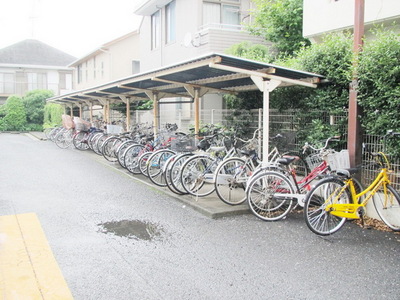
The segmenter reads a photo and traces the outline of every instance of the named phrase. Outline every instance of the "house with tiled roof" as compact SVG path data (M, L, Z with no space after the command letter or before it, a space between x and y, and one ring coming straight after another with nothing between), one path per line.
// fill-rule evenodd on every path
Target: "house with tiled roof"
M28 39L1 49L0 50L0 104L3 104L10 95L17 95L22 96L27 92L32 90L41 89L52 90L56 96L73 91L73 71L68 65L77 59L76 58L62 51L52 47L40 41L32 39Z

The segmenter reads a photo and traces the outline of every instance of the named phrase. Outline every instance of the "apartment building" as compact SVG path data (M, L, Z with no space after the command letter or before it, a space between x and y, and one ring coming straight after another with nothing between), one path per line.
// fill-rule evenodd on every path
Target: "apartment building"
M346 30L352 30L354 25L355 5L355 1L343 0L304 0L303 5L303 36L314 42L319 42L324 34ZM400 0L365 0L365 10L364 14L365 26L365 34L367 38L370 36L369 30L375 26L380 25L391 28L400 33Z
M67 66L76 58L37 40L32 39L28 39L12 45L11 45L0 50L0 104L4 104L7 98L11 95L17 95L22 96L29 91L39 89L43 89L52 90L56 96L73 91L73 70Z
M271 43L266 43L263 38L250 35L246 30L246 25L251 22L250 10L255 8L251 0L145 0L135 9L135 14L144 16L140 30L140 63L143 71L149 70L171 65L175 63L195 58L208 53L223 53L233 45L245 41L256 44L264 44L271 47ZM163 111L169 110L168 117L164 122L172 122L177 119L189 123L191 119L190 112L194 112L190 104L178 102L175 106L171 104L163 106ZM205 110L226 108L221 94L206 94L201 99L200 109ZM202 120L208 122L203 115Z
M76 60L69 65L69 67L74 68L74 85L76 90L80 90L109 82L113 80L122 78L141 72L141 66L139 54L140 53L139 49L140 45L139 40L139 30L136 30L102 45L90 53Z

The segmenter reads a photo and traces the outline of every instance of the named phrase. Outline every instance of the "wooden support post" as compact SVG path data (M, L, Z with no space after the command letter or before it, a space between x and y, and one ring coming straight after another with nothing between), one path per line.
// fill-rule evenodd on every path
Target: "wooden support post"
M358 104L357 98L358 94L358 76L354 67L353 79L350 85L349 94L349 102L348 125L348 147L350 162L350 166L354 167L362 163L362 131L360 121L361 110ZM354 34L354 41L353 50L355 54L355 59L354 64L356 64L358 55L362 50L363 45L364 25L364 11L365 5L364 0L355 0L355 11Z

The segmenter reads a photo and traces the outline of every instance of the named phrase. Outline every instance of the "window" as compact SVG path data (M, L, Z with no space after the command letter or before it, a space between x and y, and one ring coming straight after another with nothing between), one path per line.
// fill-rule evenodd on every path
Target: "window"
M9 94L15 93L15 90L14 86L15 86L14 74L10 73L0 73L0 93Z
M176 10L175 12L176 3L177 2L173 1L167 5L166 8L166 41L167 43L171 43L176 41Z
M136 74L140 73L140 61L136 60L133 60L132 63L132 74Z
M203 25L215 26L216 25L240 25L240 6L233 3L234 2L239 3L239 0L224 1L220 1L216 0L217 1L203 1ZM233 27L231 26L224 26L227 27Z
M77 70L77 82L80 83L82 82L82 65L78 65Z
M93 60L93 78L96 79L96 57L94 57Z
M152 15L151 18L151 50L156 49L160 46L161 38L161 15L160 11L158 11Z
M85 78L86 82L87 82L89 78L88 71L88 63L86 60L85 67Z
M29 91L39 89L47 89L47 75L44 73L27 73L28 89Z

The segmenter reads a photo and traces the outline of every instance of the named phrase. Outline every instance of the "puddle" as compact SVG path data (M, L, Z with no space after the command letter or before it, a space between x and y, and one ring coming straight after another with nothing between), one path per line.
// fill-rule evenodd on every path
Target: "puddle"
M97 224L101 227L100 232L108 234L109 233L122 237L126 237L130 239L143 240L149 241L159 239L164 230L157 224L149 222L137 220L122 220L120 221L114 221Z

